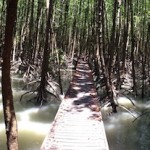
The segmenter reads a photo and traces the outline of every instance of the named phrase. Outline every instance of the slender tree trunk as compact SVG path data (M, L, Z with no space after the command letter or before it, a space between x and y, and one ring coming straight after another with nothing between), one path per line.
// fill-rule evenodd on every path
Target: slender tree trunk
M134 48L135 50L135 39L134 28L133 13L133 7L132 0L130 0L130 4L129 2L130 6L131 18L131 56L132 66L132 70L133 84L133 90L135 93L135 95L137 95L136 82L135 69L135 65L134 67L135 63L135 58L134 57L135 53Z
M2 71L2 89L3 107L4 115L6 131L7 141L7 149L10 150L18 150L18 137L17 126L17 122L14 108L12 90L11 86L10 69L10 63L11 51L13 47L13 33L16 19L17 11L17 0L8 0L7 3L7 13L6 20L5 35L5 39L3 55Z
M147 57L148 52L147 49L147 36L145 30L146 32L145 28L146 22L146 11L147 13L146 8L146 1L144 0L143 3L143 10L144 14L143 23L143 30L142 34L143 32L142 39L142 51L143 49L142 58L142 91L141 95L142 93L142 98L144 98L145 94L145 85L146 85L145 81L147 77L146 71Z
M77 37L76 33L77 35L76 31L77 33L76 28L76 18L75 18L73 23L72 32L72 38L70 42L71 42L71 46L69 54L69 56L73 59L75 49L76 43L76 35Z
M28 39L27 38L29 34L28 28L30 16L29 14L30 6L30 0L23 0L22 5L26 5L29 7L25 7L22 11L23 11L21 15L24 15L23 16L23 17L21 16L20 19L21 17L20 24L21 22L20 27L21 25L20 29L19 42L19 49L21 52L21 59L22 61L26 61L27 63L28 57L27 58L28 50L28 43L27 45L28 41L27 41ZM20 13L20 10L19 11Z
M104 44L103 46L104 39L103 41L104 35L104 18L103 20L104 12L104 1L102 0L97 0L97 5L98 3L97 8L97 40L98 38L97 47L97 54L99 66L99 69L101 69L103 73L104 77L105 84L106 86L107 94L110 100L113 112L117 112L113 94L113 86L109 75L108 74L108 68L106 67L104 55Z
M69 8L70 0L66 0L65 5L65 7L64 11L65 11L64 15L64 19L63 24L64 24L63 31L62 35L63 35L64 42L63 43L62 50L65 51L67 50L68 40L69 38L68 33L69 35L68 24L68 20Z
M121 52L120 54L121 48L120 49L121 45L120 47L121 33L121 11L120 6L121 8L121 0L118 0L118 10L117 8L118 12L117 10L116 25L116 39L115 43L116 53L116 65L115 63L116 67L117 68L115 68L117 72L117 80L116 89L120 89L121 85L120 72L121 67L120 66L120 58Z
M33 17L34 13L34 0L32 0L31 3L31 11L30 18L29 27L29 31L28 46L28 55L27 55L30 62L31 63L33 63L33 57L32 59L33 54L33 50L34 46L33 43L34 35L33 37L34 27L34 15Z
M123 74L125 74L126 70L126 61L127 47L128 36L129 24L129 9L128 0L125 0L124 5L124 27L123 36L123 40L122 55L122 63L123 61L122 68Z
M146 48L147 53L148 52L147 56L148 68L148 72L147 75L148 73L149 84L150 86L150 60L149 62L150 54L150 50L149 52L150 44L150 33L149 35L150 31L150 23L149 21L147 25L148 27L147 31L147 35Z
M39 88L39 96L37 100L38 105L39 104L42 104L44 99L46 99L42 96L44 96L45 92L44 93L47 83L47 76L49 64L50 49L49 48L49 39L51 42L51 36L52 28L51 24L53 5L53 0L51 0L49 1L48 14L46 26L46 30L45 31L46 35L44 49L43 58L42 67L41 76L41 80ZM51 49L51 44L50 47Z
M33 56L34 64L37 58L40 45L40 36L41 36L39 32L40 32L40 25L41 21L42 11L43 3L45 3L40 0L38 0L37 14L36 19L36 23L35 27L36 25L35 38L34 45Z
M115 37L116 33L116 24L117 10L118 6L117 8L118 4L118 0L114 0L114 4L113 17L113 22L111 31L110 44L108 49L109 57L109 77L112 78L110 77L113 69L115 52L116 48L115 50L115 43L116 35Z
M2 4L0 12L0 57L2 57L2 52L4 41L4 23L5 9L5 0L4 0L1 2Z
M63 88L61 80L61 73L60 66L61 68L61 64L60 60L61 62L60 49L58 52L58 58L59 56L58 60L59 58L58 62L59 66L58 77L58 81L60 88L60 93L63 94Z

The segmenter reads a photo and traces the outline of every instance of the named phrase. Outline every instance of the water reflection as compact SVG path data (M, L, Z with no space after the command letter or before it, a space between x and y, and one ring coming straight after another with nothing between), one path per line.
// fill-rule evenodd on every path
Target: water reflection
M14 77L13 82L13 87L14 85L13 91L15 108L18 122L19 138L19 150L38 150L40 147L46 135L50 128L55 115L60 104L54 102L47 106L44 106L40 108L35 107L33 103L27 103L24 101L20 104L20 96L27 91L22 90L23 85L23 81L18 77ZM147 125L145 120L150 121L144 116L143 119L138 119L137 121L133 122L135 118L127 112L125 110L119 109L119 113L108 116L106 112L107 107L102 109L106 132L109 144L110 150L149 150L150 144L150 136L149 132L150 129L147 122ZM136 107L133 106L130 101L123 98L119 99L119 103L126 106L135 115L133 116L138 116L142 110L150 108L150 102L142 103L134 101ZM0 94L0 150L6 150L6 144L5 127L3 121L3 116L1 92ZM67 90L69 84L67 82L67 86L63 83L64 88ZM30 96L26 96L25 99L30 99ZM1 86L0 90L1 91Z
M114 116L108 120L104 122L105 124L106 132L108 140L110 146L110 150L137 150L135 142L137 141L136 138L137 137L136 135L137 133L135 129L136 126L137 125L132 122L133 118L133 117L131 118L128 114L122 113L119 114L121 115L115 114ZM132 139L133 138L135 139Z
M58 105L57 103L55 107L51 106L43 107L42 109L36 108L32 108L22 111L17 112L16 114L18 122L19 140L19 144L20 150L35 150L39 149L48 131L50 130L51 124L57 111ZM1 111L0 113L0 117L2 117L2 120L0 120L1 123L0 124L0 146L3 150L6 150L5 127L3 122L2 124L3 119L3 115Z
M146 118L140 118L135 121L134 122L135 118L128 112L125 112L125 110L119 109L119 113L111 115L106 117L106 115L103 110L104 118L104 122L107 136L110 148L110 150L149 150L150 144L150 142L149 128L145 123ZM136 106L137 107L134 106L128 101L124 99L122 103L131 110L134 116L137 117L138 117L140 113L140 109L144 108L145 109L147 105L142 105L138 102L134 102Z
M45 132L44 134L40 134L37 132L38 130L36 132L29 130L27 130L27 128L24 130L25 129L19 130L18 136L19 140L19 150L38 150L40 147L45 136ZM4 132L2 132L4 131L0 132L0 142L1 140L0 144L0 148L3 150L7 150L6 146L5 142L6 144L6 138Z
M40 108L39 107L35 107L34 104L27 102L29 103L25 102L33 96L33 95L28 96L30 95L25 96L24 100L21 104L20 101L20 96L26 92L25 90L22 90L24 85L22 79L21 79L16 76L15 76L12 83L13 87L14 105L15 107L16 115L18 123L18 132L19 146L19 150L36 150L40 149L40 147L48 131L50 130L51 124L54 118L59 106L59 102L52 101L48 106L44 106ZM5 150L7 150L6 143L5 127L4 123L2 101L2 97L0 97L0 149Z
M19 150L39 150L41 146L41 144L45 136L44 134L42 135L40 135L36 132L29 131L27 130L28 131L23 131L19 132Z

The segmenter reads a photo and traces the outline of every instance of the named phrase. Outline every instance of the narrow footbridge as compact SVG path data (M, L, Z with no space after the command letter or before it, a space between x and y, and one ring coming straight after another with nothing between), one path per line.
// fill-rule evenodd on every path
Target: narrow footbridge
M80 59L78 62L77 66L76 71L74 74L72 81L64 99L61 104L54 120L51 128L50 131L45 138L41 147L41 150L109 150L108 144L103 123L99 105L98 100L96 89L94 85L92 74L92 73L87 63Z

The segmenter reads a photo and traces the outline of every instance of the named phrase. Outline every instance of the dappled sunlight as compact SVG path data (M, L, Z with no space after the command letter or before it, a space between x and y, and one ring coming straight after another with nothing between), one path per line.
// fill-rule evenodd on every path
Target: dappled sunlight
M87 79L85 78L87 77L83 76L78 79Z
M39 110L39 108L32 108L24 111L20 111L22 112L17 113L17 117L22 121L29 121L30 119L30 114L33 113L37 113Z
M1 103L0 105L0 111L4 110L3 109L3 107Z
M82 77L82 74L80 73L74 73L74 76L78 77Z
M5 124L4 123L0 123L0 132L3 132L5 129Z
M30 0L10 1L0 0L0 79L2 83L0 86L0 149L3 150L9 149L28 150L129 150L150 150L150 48L150 0L95 0L48 0L44 1L40 0ZM16 123L18 126L18 136L16 139L16 128ZM13 135L11 138L5 137ZM7 148L10 144L11 148ZM11 87L8 83L11 82Z
M25 131L30 132L34 132L38 134L45 135L46 135L49 130L50 130L51 124L49 123L46 124L46 123L33 122L29 120L29 116L25 116L21 121L17 121L18 127L18 132ZM4 132L5 128L5 124L4 123L0 123L0 132Z
M87 74L82 73L78 72L77 71L74 75L74 78L83 79L84 79L91 77Z
M132 103L133 102L135 105L135 100L133 100L133 99L130 100L129 98L125 97L119 97L117 100L117 101L120 105L124 105L128 107L133 107L133 104ZM131 103L131 101L132 100L132 101Z
M84 97L85 92L81 92L77 94L78 99L79 98Z
M81 83L75 82L77 83L73 82L74 85L84 85L82 86L86 85L90 85L94 83L91 82L87 82Z
M102 149L107 149L107 144L106 137L103 124L102 117L98 103L97 99L97 95L90 69L87 64L85 65L80 65L80 63L78 63L77 68L65 97L64 102L63 100L61 104L57 114L51 131L48 135L42 146L43 148L48 145L50 149L55 147L59 149L62 149L61 145L67 145L62 148L65 149L71 149L72 147L76 149L84 149L91 148L95 149L97 147L102 147ZM92 145L94 141L96 144ZM84 146L85 148L82 147Z
M44 123L33 122L29 122L31 121L23 120L25 121L18 121L18 127L19 133L21 131L25 131L29 132L30 131L43 135L44 134L45 136L50 129L51 125L50 123L45 124L47 123L42 124Z
M71 87L75 90L80 90L81 88L77 86L76 86Z
M91 70L80 69L78 68L77 67L76 71L87 73L91 73Z
M20 105L16 107L21 107L19 111L20 112L16 112L17 122L18 127L19 145L21 150L35 150L39 149L41 145L43 140L46 135L50 130L52 121L57 110L59 104L52 104L48 106L44 106L40 108L26 108L30 106ZM6 141L5 132L5 125L2 121L2 123L0 123L0 134L1 134L0 139L1 143L0 146L5 149L6 148L4 148L6 144L5 139ZM2 105L0 105L0 109L2 109ZM0 116L3 115L1 111L0 114L1 112ZM4 139L4 143L3 141ZM29 145L26 145L27 144Z
M87 99L88 97L93 98L90 96L97 96L97 94L95 93L91 93L90 91L88 92L81 92L77 94L78 99L79 98L83 98L82 97Z
M116 125L114 124L107 124L106 123L105 128L107 131L113 131L111 130L115 129Z

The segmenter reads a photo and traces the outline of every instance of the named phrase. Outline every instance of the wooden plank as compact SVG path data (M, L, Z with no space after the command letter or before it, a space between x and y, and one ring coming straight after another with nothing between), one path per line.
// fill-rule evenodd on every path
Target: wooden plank
M88 64L80 60L77 66L77 68L72 81L64 99L61 104L58 111L53 123L52 127L50 131L47 135L41 147L41 150L109 150L108 144L102 119L101 113L99 108L99 104L97 100L97 95L93 80L91 71L89 68Z

